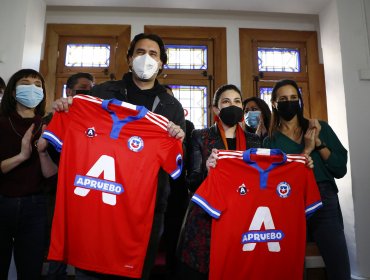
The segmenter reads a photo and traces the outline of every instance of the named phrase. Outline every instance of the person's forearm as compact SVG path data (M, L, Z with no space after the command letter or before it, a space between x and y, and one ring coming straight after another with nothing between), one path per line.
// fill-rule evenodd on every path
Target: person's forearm
M54 163L47 152L42 152L44 153L39 153L39 155L41 166L42 173L45 178L51 177L52 176L56 174L58 170L58 166Z
M26 160L28 160L20 153L15 156L2 161L1 162L0 164L2 173L4 173L4 174L9 172Z

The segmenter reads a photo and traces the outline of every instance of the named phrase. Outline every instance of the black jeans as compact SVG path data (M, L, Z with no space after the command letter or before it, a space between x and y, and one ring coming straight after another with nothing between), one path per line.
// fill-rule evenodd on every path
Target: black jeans
M12 253L14 249L14 257L17 273L18 280L27 279L39 279L41 275L42 267L46 250L46 227L47 223L46 214L46 200L45 195L33 195L22 197L8 197L0 196L0 279L7 279Z
M46 279L49 280L64 280L68 279L67 276L67 264L57 261L49 261L48 273Z
M347 280L351 279L350 274L350 266L348 252L344 232L343 220L337 193L335 186L330 183L318 183L323 204L323 207L320 209L309 218L307 223L308 227L308 236L312 238L316 243L319 249L325 263L327 275L329 280Z

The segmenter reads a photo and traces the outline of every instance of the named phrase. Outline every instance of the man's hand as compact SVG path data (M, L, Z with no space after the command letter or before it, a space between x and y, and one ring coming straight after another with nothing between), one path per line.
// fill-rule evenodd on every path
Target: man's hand
M177 125L170 121L169 122L167 128L167 130L169 134L171 137L175 137L176 139L180 139L183 143L184 137L185 139L185 134L181 127Z
M73 98L70 96L66 98L60 98L56 100L53 102L52 107L53 111L62 112L68 112L70 105L72 105Z

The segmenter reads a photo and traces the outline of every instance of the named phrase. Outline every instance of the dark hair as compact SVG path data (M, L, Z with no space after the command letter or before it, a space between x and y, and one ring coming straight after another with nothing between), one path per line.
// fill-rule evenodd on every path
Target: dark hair
M263 99L254 96L248 98L243 101L243 111L245 112L246 107L248 103L252 101L256 103L257 106L260 110L263 118L263 122L266 129L269 130L271 118L271 111L268 105Z
M303 115L304 111L304 105L302 96L298 86L296 82L292 80L286 79L284 80L278 81L275 85L272 92L271 98L271 102L273 102L277 100L277 91L282 87L288 85L290 85L294 87L297 93L299 99L301 110L299 110L297 114L298 120L299 125L302 129L303 134L307 131L309 123L307 119L305 119ZM278 113L276 108L272 107L272 114L269 132L269 136L272 137L274 132L278 129L277 128L280 124L280 117Z
M162 39L157 35L155 34L151 34L141 33L137 35L136 35L132 41L131 42L129 48L127 52L127 57L126 55L127 60L133 56L135 47L138 41L142 40L143 39L148 39L153 41L157 43L159 47L160 51L160 59L164 67L165 64L166 66L167 60L167 55L164 43ZM163 68L158 71L158 75L162 72Z
M73 87L77 84L79 79L81 78L85 78L91 81L92 82L94 82L94 77L89 73L79 72L81 73L74 74L69 77L67 81L66 86L69 89L73 89Z
M43 93L44 91L44 96L41 102L37 106L34 110L36 115L44 116L45 112L46 100L46 95L45 82L43 77L38 71L31 69L22 69L12 75L5 89L3 98L2 98L0 106L1 113L7 116L16 110L16 104L17 102L15 98L16 83L23 78L31 77L40 79L42 83Z
M222 94L224 92L228 90L233 90L239 93L239 94L242 99L241 90L240 92L239 88L232 84L226 84L221 86L220 86L216 91L214 95L213 101L212 105L216 107L218 106L218 101L219 101Z
M5 89L6 87L5 81L0 77L0 89Z

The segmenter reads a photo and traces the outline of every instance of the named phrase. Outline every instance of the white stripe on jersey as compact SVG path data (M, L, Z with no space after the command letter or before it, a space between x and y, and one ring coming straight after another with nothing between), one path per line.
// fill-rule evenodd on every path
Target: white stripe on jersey
M167 126L167 125L169 121L167 118L161 115L154 113L150 111L148 111L148 115L149 115L156 119L162 123L163 123L163 125Z
M322 207L323 205L323 204L320 200L320 202L315 204L308 208L307 207L305 211L306 215L308 213L315 212L317 209Z
M154 123L166 131L167 131L167 127L169 120L164 117L154 113L150 112L148 112L145 116L148 120Z
M287 154L287 161L290 162L299 162L305 164L307 163L307 161L306 157L300 154Z
M47 130L46 129L43 133L43 135L47 135L49 138L53 139L54 142L61 146L63 146L63 142L57 137L52 133Z
M99 98L87 95L77 95L72 98L74 99L80 99L85 100L91 102L98 103L96 104L101 104L103 100Z
M221 214L220 212L216 210L211 207L204 201L202 197L201 197L196 194L194 194L191 199L193 201L199 205L211 215L212 217L219 218Z
M243 159L243 151L234 151L228 150L230 151L218 151L218 159L223 159L232 158Z

